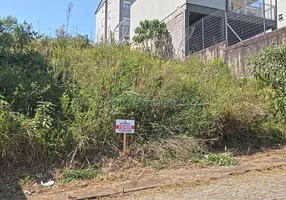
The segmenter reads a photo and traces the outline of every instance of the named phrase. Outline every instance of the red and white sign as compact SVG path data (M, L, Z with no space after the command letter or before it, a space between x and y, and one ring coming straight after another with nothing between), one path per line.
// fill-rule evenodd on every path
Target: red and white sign
M135 133L135 121L133 120L116 120L116 133Z

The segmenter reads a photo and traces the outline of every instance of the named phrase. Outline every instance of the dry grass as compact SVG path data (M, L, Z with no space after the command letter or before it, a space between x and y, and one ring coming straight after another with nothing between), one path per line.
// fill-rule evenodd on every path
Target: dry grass
M179 137L175 138L162 140L152 141L142 145L134 145L129 148L127 153L127 157L107 158L102 158L102 163L103 171L108 172L106 173L113 172L124 171L124 170L136 167L145 167L150 166L156 169L166 168L167 167L179 165L183 165L187 163L191 163L197 161L205 151L205 148L202 142L191 137Z

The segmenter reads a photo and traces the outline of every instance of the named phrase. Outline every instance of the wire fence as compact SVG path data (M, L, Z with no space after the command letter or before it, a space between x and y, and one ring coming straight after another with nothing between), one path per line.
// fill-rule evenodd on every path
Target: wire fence
M113 31L114 37L115 42L120 43L125 41L129 41L130 39L130 20L128 19L123 19L115 28Z
M197 21L187 28L186 33L186 54L189 55L193 53L214 45L225 41L227 46L232 45L255 36L268 31L271 31L277 28L276 19L276 4L266 4L262 2L256 2L255 4L245 5L238 5L231 1L230 7L227 12L223 10L217 11Z
M216 12L203 18L195 23L187 29L186 34L186 46L189 54L196 52L213 45L221 42L225 40L225 12L223 11L218 11Z

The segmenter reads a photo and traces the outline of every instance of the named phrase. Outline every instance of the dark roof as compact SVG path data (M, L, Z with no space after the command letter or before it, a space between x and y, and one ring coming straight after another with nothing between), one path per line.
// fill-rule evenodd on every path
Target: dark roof
M96 15L100 9L106 1L107 0L101 0L95 12Z

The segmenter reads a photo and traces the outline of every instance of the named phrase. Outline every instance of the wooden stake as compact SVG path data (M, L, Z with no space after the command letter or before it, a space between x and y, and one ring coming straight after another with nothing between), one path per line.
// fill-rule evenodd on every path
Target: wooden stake
M128 134L124 133L123 146L123 156L127 155L126 154L126 147L127 135Z
M249 156L251 145L249 142L248 152L247 150L247 156Z

